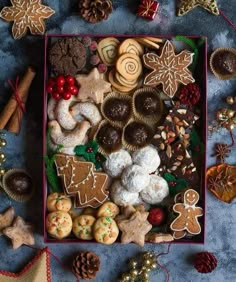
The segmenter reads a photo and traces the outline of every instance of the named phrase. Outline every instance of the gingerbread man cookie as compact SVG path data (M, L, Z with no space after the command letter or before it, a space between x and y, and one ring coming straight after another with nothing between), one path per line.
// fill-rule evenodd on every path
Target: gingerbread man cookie
M170 227L174 232L173 236L175 239L179 239L183 237L188 233L192 235L196 235L201 233L201 227L198 221L198 217L202 216L203 214L203 209L199 207L196 207L197 202L198 204L199 199L199 195L196 191L192 189L188 189L184 194L184 198L183 203L176 203L173 207L174 212L178 213L179 214L177 218L171 223Z

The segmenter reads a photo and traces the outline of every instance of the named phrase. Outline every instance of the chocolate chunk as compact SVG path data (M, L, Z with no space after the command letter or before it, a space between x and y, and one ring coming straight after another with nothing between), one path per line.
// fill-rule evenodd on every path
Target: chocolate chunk
M131 106L129 102L130 101L120 99L118 98L109 98L105 103L103 107L104 113L110 120L117 121L127 121L128 117L129 118L131 110Z
M112 152L120 148L121 144L121 130L118 129L107 123L102 126L101 127L98 132L96 138L98 143L104 150Z
M152 132L150 128L146 125L135 121L127 125L124 132L124 137L126 141L127 142L131 145L138 146L145 146L150 140L152 136Z
M32 189L32 180L26 173L22 172L17 172L15 173L10 175L6 180L6 184L9 190L10 190L15 193L20 194L26 194L31 193Z
M236 54L233 53L228 51L220 51L215 54L213 62L213 66L217 72L218 72L223 75L231 74L235 72L236 70Z
M137 111L144 115L151 115L155 114L159 111L161 107L160 100L154 93L150 92L148 93L141 93L136 96L135 101L135 106Z
M52 70L57 74L61 74L66 75L70 74L72 75L76 75L78 71L79 71L85 66L86 62L86 50L84 46L78 39L74 38L65 38L59 40L54 44L50 50L49 55L49 59L51 66Z

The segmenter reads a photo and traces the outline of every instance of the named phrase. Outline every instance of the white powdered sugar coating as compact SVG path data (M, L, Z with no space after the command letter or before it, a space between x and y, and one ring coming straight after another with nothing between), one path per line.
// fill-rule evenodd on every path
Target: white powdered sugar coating
M61 99L58 103L56 109L56 116L57 120L61 127L62 127L67 130L71 130L74 129L77 123L77 122L73 117L70 112L69 109L71 105L74 101L75 99L73 95L71 98L67 100Z
M54 120L56 119L55 112L55 111L58 101L51 97L48 102L47 111L48 116L49 120Z
M121 182L124 187L130 192L136 192L138 193L148 186L150 182L150 175L141 167L137 165L131 165L124 170L121 177Z
M120 177L124 169L128 166L132 164L132 160L130 154L125 150L122 149L118 151L110 154L107 158L104 164L104 169L107 174L112 177L117 178L115 177Z
M162 202L163 199L169 195L169 190L168 185L165 179L159 176L155 175L151 175L150 177L151 177L150 183L140 194L142 198L146 203L153 204L157 204L161 202Z
M134 164L136 164L140 166L144 169L149 173L155 172L158 167L159 167L160 163L160 158L158 153L156 149L152 146L147 146L145 147L140 149L136 151L132 154L132 159Z
M124 188L119 180L116 180L112 185L110 190L110 194L112 201L116 204L120 206L134 205L138 204L139 200L139 194L137 193L132 193L128 191Z

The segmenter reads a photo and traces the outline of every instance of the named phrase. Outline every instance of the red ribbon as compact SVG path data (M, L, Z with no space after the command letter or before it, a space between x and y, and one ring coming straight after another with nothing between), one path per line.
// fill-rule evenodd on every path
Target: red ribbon
M166 278L166 282L169 282L170 274L168 270L165 266L160 264L157 259L157 265L165 271L167 276ZM166 252L163 252L157 255L156 257L158 260L158 256L159 258L160 256L169 254L171 244L169 244Z
M219 10L220 14L226 21L235 31L236 29L236 27L229 19L222 11L223 10Z
M143 0L139 6L139 13L141 16L145 16L149 14L150 13L155 13L157 9L158 3L152 0L144 0L144 2Z
M16 81L14 86L13 82L9 79L8 78L8 83L12 89L13 91L13 93L15 97L15 99L18 105L24 114L26 112L24 103L21 99L19 95L18 88L19 78L17 75Z

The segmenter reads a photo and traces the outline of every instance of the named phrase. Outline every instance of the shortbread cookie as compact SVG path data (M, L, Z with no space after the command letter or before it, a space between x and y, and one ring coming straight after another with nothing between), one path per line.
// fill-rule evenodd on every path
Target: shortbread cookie
M137 165L132 165L128 167L124 169L124 170L121 177L121 182L123 186L127 189L127 191L134 193L138 193L145 189L149 184L150 182L150 176L141 166Z
M17 216L13 222L13 223L11 226L7 227L2 231L4 235L10 238L12 242L13 249L17 249L23 245L33 245L35 244L35 240L32 231L32 225L29 224L25 222L23 218L19 216Z
M103 63L107 65L107 66L111 66L115 64L117 58L118 48L119 44L120 44L119 40L113 37L108 37L106 38L105 38L100 41L99 42L97 48L98 53Z
M158 49L160 48L159 44L156 43L158 42L154 42L151 38L135 38L136 41L142 44L146 47L150 48L151 49Z
M147 75L144 80L144 85L154 87L162 83L163 88L163 92L171 98L173 98L178 89L178 86L181 84L187 85L187 84L195 82L195 81L187 67L190 66L193 60L193 53L186 50L177 55L175 53L173 44L167 39L163 48L160 56L154 53L148 53L143 56L144 65L153 71ZM169 58L168 60L165 58Z
M155 175L151 175L150 178L150 182L148 186L143 190L141 192L141 196L144 201L145 202L151 204L157 204L163 201L163 199L169 195L169 191L168 184L165 179L159 176Z
M97 219L95 223L93 228L94 232L94 237L97 242L109 245L115 242L119 234L119 230L117 225L115 221L110 217L106 217L101 217Z
M100 122L102 119L102 117L96 105L90 102L85 102L81 103L78 103L71 107L70 113L75 120L80 121L82 115L82 119L84 119L84 118L88 120L92 126L97 126Z
M0 214L0 237L2 234L2 230L6 228L7 227L11 226L12 223L14 219L15 215L15 211L13 207L11 207L7 209L4 213Z
M47 215L46 220L46 228L48 233L54 238L58 239L62 239L66 237L71 233L72 227L72 221L71 217L67 212L61 211L55 211L57 212L52 212Z
M67 196L65 194L61 193L54 192L54 193L49 194L49 196L47 198L47 209L49 212L58 211L62 211L67 212L71 209L72 205L72 203L71 199Z
M144 246L145 240L145 235L151 230L152 226L148 221L147 218L149 213L147 212L142 212L136 211L129 219L125 219L119 222L118 224L119 228L122 232L121 239L121 243L127 244L128 243L133 242L141 246Z
M125 40L119 45L118 51L119 55L123 54L124 53L131 53L136 55L139 56L143 55L144 51L144 49L142 45L141 45L135 40L131 38L129 38Z
M128 152L128 151L122 149L118 151L110 154L110 155L107 156L106 160L103 165L103 167L106 173L110 176L114 178L120 177L124 169L128 166L132 164L132 160L130 155Z
M161 233L149 232L145 237L145 241L152 243L157 243L170 242L174 240L173 236L171 234L165 233Z
M118 179L112 185L110 191L110 196L113 202L120 206L134 205L138 203L139 194L136 192L137 193L128 192Z
M171 223L170 228L175 232L177 232L176 235L177 238L181 238L185 236L186 232L192 234L192 235L196 235L201 233L201 227L197 218L203 216L203 209L199 207L196 206L199 200L199 195L196 191L192 189L188 189L188 190L184 192L184 199L183 203L176 203L173 207L173 211L177 213L178 213L178 217Z
M92 232L93 225L96 220L95 217L94 217L90 215L80 215L73 220L73 227L72 227L74 235L78 238L84 240L89 240L93 239L93 230Z
M62 182L65 192L68 194L76 197L75 206L80 208L85 207L93 207L95 208L99 206L107 199L108 195L107 187L108 183L108 178L107 174L99 172L95 172L94 164L90 162L85 162L79 161L77 157L67 156L68 155L57 154L55 161L58 176L62 177Z
M140 56L134 55L136 54L124 53L126 54L122 54L118 59L116 63L116 70L124 77L128 80L133 80L138 79L142 72L142 63L139 57Z
M59 124L56 120L55 120L48 122L48 126L51 130L51 136L50 136L52 140L55 144L62 145L65 147L74 147L78 145L83 143L88 132L91 126L89 122L87 121L82 121L82 122L77 124L77 125L72 131L66 132L62 131L62 130Z
M133 88L137 87L138 83L137 79L132 80L128 80L124 77L122 75L121 76L119 72L115 72L115 77L117 81L117 83L118 83L128 88Z
M156 171L160 164L160 159L159 155L157 151L154 147L149 145L150 146L146 146L132 153L132 160L134 164L141 166L143 169L149 173L152 173Z
M122 92L127 93L131 91L134 87L133 86L129 86L121 84L116 78L116 73L114 69L113 69L109 72L108 77L108 79L111 84L114 88L118 90L118 92Z
M58 102L56 107L55 109L55 113L56 119L60 125L62 127L67 130L71 130L74 129L77 123L77 122L72 115L70 111L70 108L76 100L73 95L71 98L67 100L62 99Z
M117 205L110 201L107 202L106 202L101 206L100 206L97 212L97 217L108 217L115 218L119 213L119 207Z

